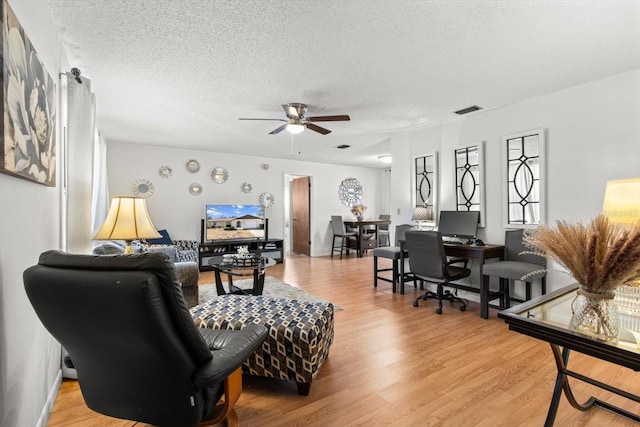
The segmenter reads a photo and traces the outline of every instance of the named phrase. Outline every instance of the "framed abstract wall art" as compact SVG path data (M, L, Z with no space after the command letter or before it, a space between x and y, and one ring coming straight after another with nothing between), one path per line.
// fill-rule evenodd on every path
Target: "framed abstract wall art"
M56 87L52 78L48 73L13 11L9 6L6 0L2 0L2 53L3 63L2 72L3 80L2 91L3 119L0 124L0 172L52 187L56 186Z

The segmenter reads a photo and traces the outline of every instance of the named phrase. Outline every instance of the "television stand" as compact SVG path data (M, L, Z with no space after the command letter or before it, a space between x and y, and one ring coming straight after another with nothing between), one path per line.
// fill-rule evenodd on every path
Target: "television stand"
M211 261L216 262L222 261L223 255L237 253L238 246L247 246L249 251L254 254L258 252L258 245L261 245L261 256L273 259L278 263L284 262L284 256L283 239L270 238L267 240L260 240L259 242L254 239L244 239L211 241L200 243L198 256L199 260L199 271L209 271L214 269L210 264Z

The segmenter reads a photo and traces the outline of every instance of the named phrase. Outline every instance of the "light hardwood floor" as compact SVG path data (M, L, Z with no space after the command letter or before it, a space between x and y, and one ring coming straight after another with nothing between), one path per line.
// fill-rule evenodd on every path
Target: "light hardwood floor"
M289 255L285 264L268 269L269 274L337 304L343 309L335 313L335 337L328 359L322 367L308 397L298 396L295 383L245 376L243 393L236 408L242 426L450 426L543 426L555 379L555 369L549 344L510 331L492 308L488 320L479 318L479 305L471 302L465 313L445 302L443 315L436 315L434 301L422 302L418 309L411 305L418 293L410 285L405 295L393 294L388 283L380 282L377 289L373 287L372 255L357 260L353 255L345 259ZM84 406L76 381L64 380L49 421L48 426L132 426L136 423L104 417L94 413ZM574 369L640 395L638 373L573 352L569 365ZM574 409L562 397L555 426L631 426L635 423L599 408L583 413ZM573 382L574 391L580 401L594 394L635 413L640 413L640 405L582 383ZM200 283L213 283L212 272L202 273Z

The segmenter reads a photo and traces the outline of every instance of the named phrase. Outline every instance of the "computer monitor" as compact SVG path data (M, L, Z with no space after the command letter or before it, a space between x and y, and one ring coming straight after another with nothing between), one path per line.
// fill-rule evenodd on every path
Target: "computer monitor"
M478 211L441 211L438 224L438 230L443 236L467 239L474 239L476 236L480 212Z

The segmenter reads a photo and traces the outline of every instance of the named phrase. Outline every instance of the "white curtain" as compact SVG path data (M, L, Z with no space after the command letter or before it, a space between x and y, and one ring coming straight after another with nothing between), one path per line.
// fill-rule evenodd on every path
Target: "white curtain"
M67 189L66 208L66 233L64 237L66 250L75 253L90 253L91 249L92 227L92 194L93 158L95 127L95 98L91 90L91 81L85 77L81 77L82 83L78 82L73 74L67 73L67 102L66 139L65 172Z
M107 174L106 160L107 154L107 146L106 141L102 135L96 129L94 138L93 165L92 200L92 235L96 233L106 218L109 206L109 198Z

